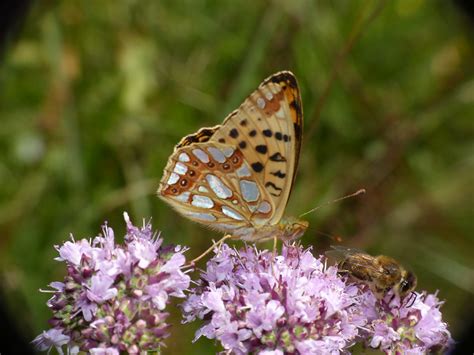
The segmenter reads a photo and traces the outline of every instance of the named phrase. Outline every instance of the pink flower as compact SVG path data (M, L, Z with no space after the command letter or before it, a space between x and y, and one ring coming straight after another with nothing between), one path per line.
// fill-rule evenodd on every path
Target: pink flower
M50 350L49 349L54 346L58 352L58 353L63 354L61 347L69 342L70 338L69 336L63 334L61 329L54 329L54 328L47 331L43 331L43 333L37 336L32 342L36 349L40 351Z
M117 294L117 288L111 287L114 283L114 279L106 274L100 274L93 275L90 280L90 285L89 290L86 291L87 297L90 301L100 304L116 296Z

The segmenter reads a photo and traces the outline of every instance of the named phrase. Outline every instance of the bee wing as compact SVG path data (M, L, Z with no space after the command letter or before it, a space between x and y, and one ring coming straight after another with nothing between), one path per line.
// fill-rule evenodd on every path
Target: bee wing
M366 270L371 272L371 276L376 278L379 277L385 276L382 270L372 262L372 260L365 259L361 259L357 261L351 259L350 264L352 268L359 268L362 270ZM346 271L347 270L341 269L338 270L342 272Z
M331 257L339 261L345 260L347 257L353 255L370 256L370 255L363 251L359 249L355 248L349 248L344 246L336 245L337 246L333 245L331 246L332 250L330 250L326 251L325 255L329 257Z
M332 250L325 252L326 256L331 257L335 259L339 262L345 261L349 263L352 267L366 270L370 271L373 277L383 276L383 270L376 263L374 257L363 251L359 249L355 248L349 248L342 246L331 246Z

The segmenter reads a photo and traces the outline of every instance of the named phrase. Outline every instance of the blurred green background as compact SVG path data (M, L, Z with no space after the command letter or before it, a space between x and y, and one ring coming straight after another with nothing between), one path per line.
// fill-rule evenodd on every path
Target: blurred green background
M72 232L76 238L96 236L104 219L122 236L125 231L121 212L128 211L136 223L149 216L166 241L190 246L189 257L197 256L219 235L183 219L156 197L155 192L168 156L181 137L203 127L220 123L266 76L283 69L294 71L301 87L305 117L305 132L298 176L286 213L296 216L324 202L365 187L368 194L328 206L306 217L312 223L302 242L323 253L335 241L321 233L341 237L345 245L394 256L419 276L419 290L439 291L439 297L447 301L442 309L455 339L463 332L474 312L473 159L474 73L472 30L468 19L452 2L420 0L370 1L244 1L138 1L48 1L34 3L16 39L7 47L0 70L0 269L1 293L7 308L27 342L46 328L50 314L45 304L50 295L37 292L65 274L64 266L53 260L56 255L53 245L65 241ZM172 334L164 353L211 353L215 351L212 341L202 340L191 344L196 325L180 325L179 312L172 312Z

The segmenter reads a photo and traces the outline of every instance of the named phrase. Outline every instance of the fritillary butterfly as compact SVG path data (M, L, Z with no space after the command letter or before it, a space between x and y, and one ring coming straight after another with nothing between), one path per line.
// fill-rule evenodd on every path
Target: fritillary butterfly
M240 107L229 115L221 125L201 129L196 133L184 137L175 148L167 163L158 191L159 196L187 218L246 241L258 241L274 238L289 240L300 237L308 227L308 223L294 218L282 219L295 177L301 144L303 120L300 94L295 76L291 72L283 71L269 77L242 103Z

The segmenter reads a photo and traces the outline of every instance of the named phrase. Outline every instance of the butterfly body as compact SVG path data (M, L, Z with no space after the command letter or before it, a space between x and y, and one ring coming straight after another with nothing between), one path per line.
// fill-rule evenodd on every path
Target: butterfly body
M282 217L294 180L301 140L302 121L301 102L296 80L290 72L282 72L274 75L266 80L246 99L242 105L225 119L222 125L201 129L197 132L183 138L177 145L166 166L158 191L159 196L187 218L243 240L258 241L276 237L287 240L299 237L307 227L307 222L290 219L285 221Z

